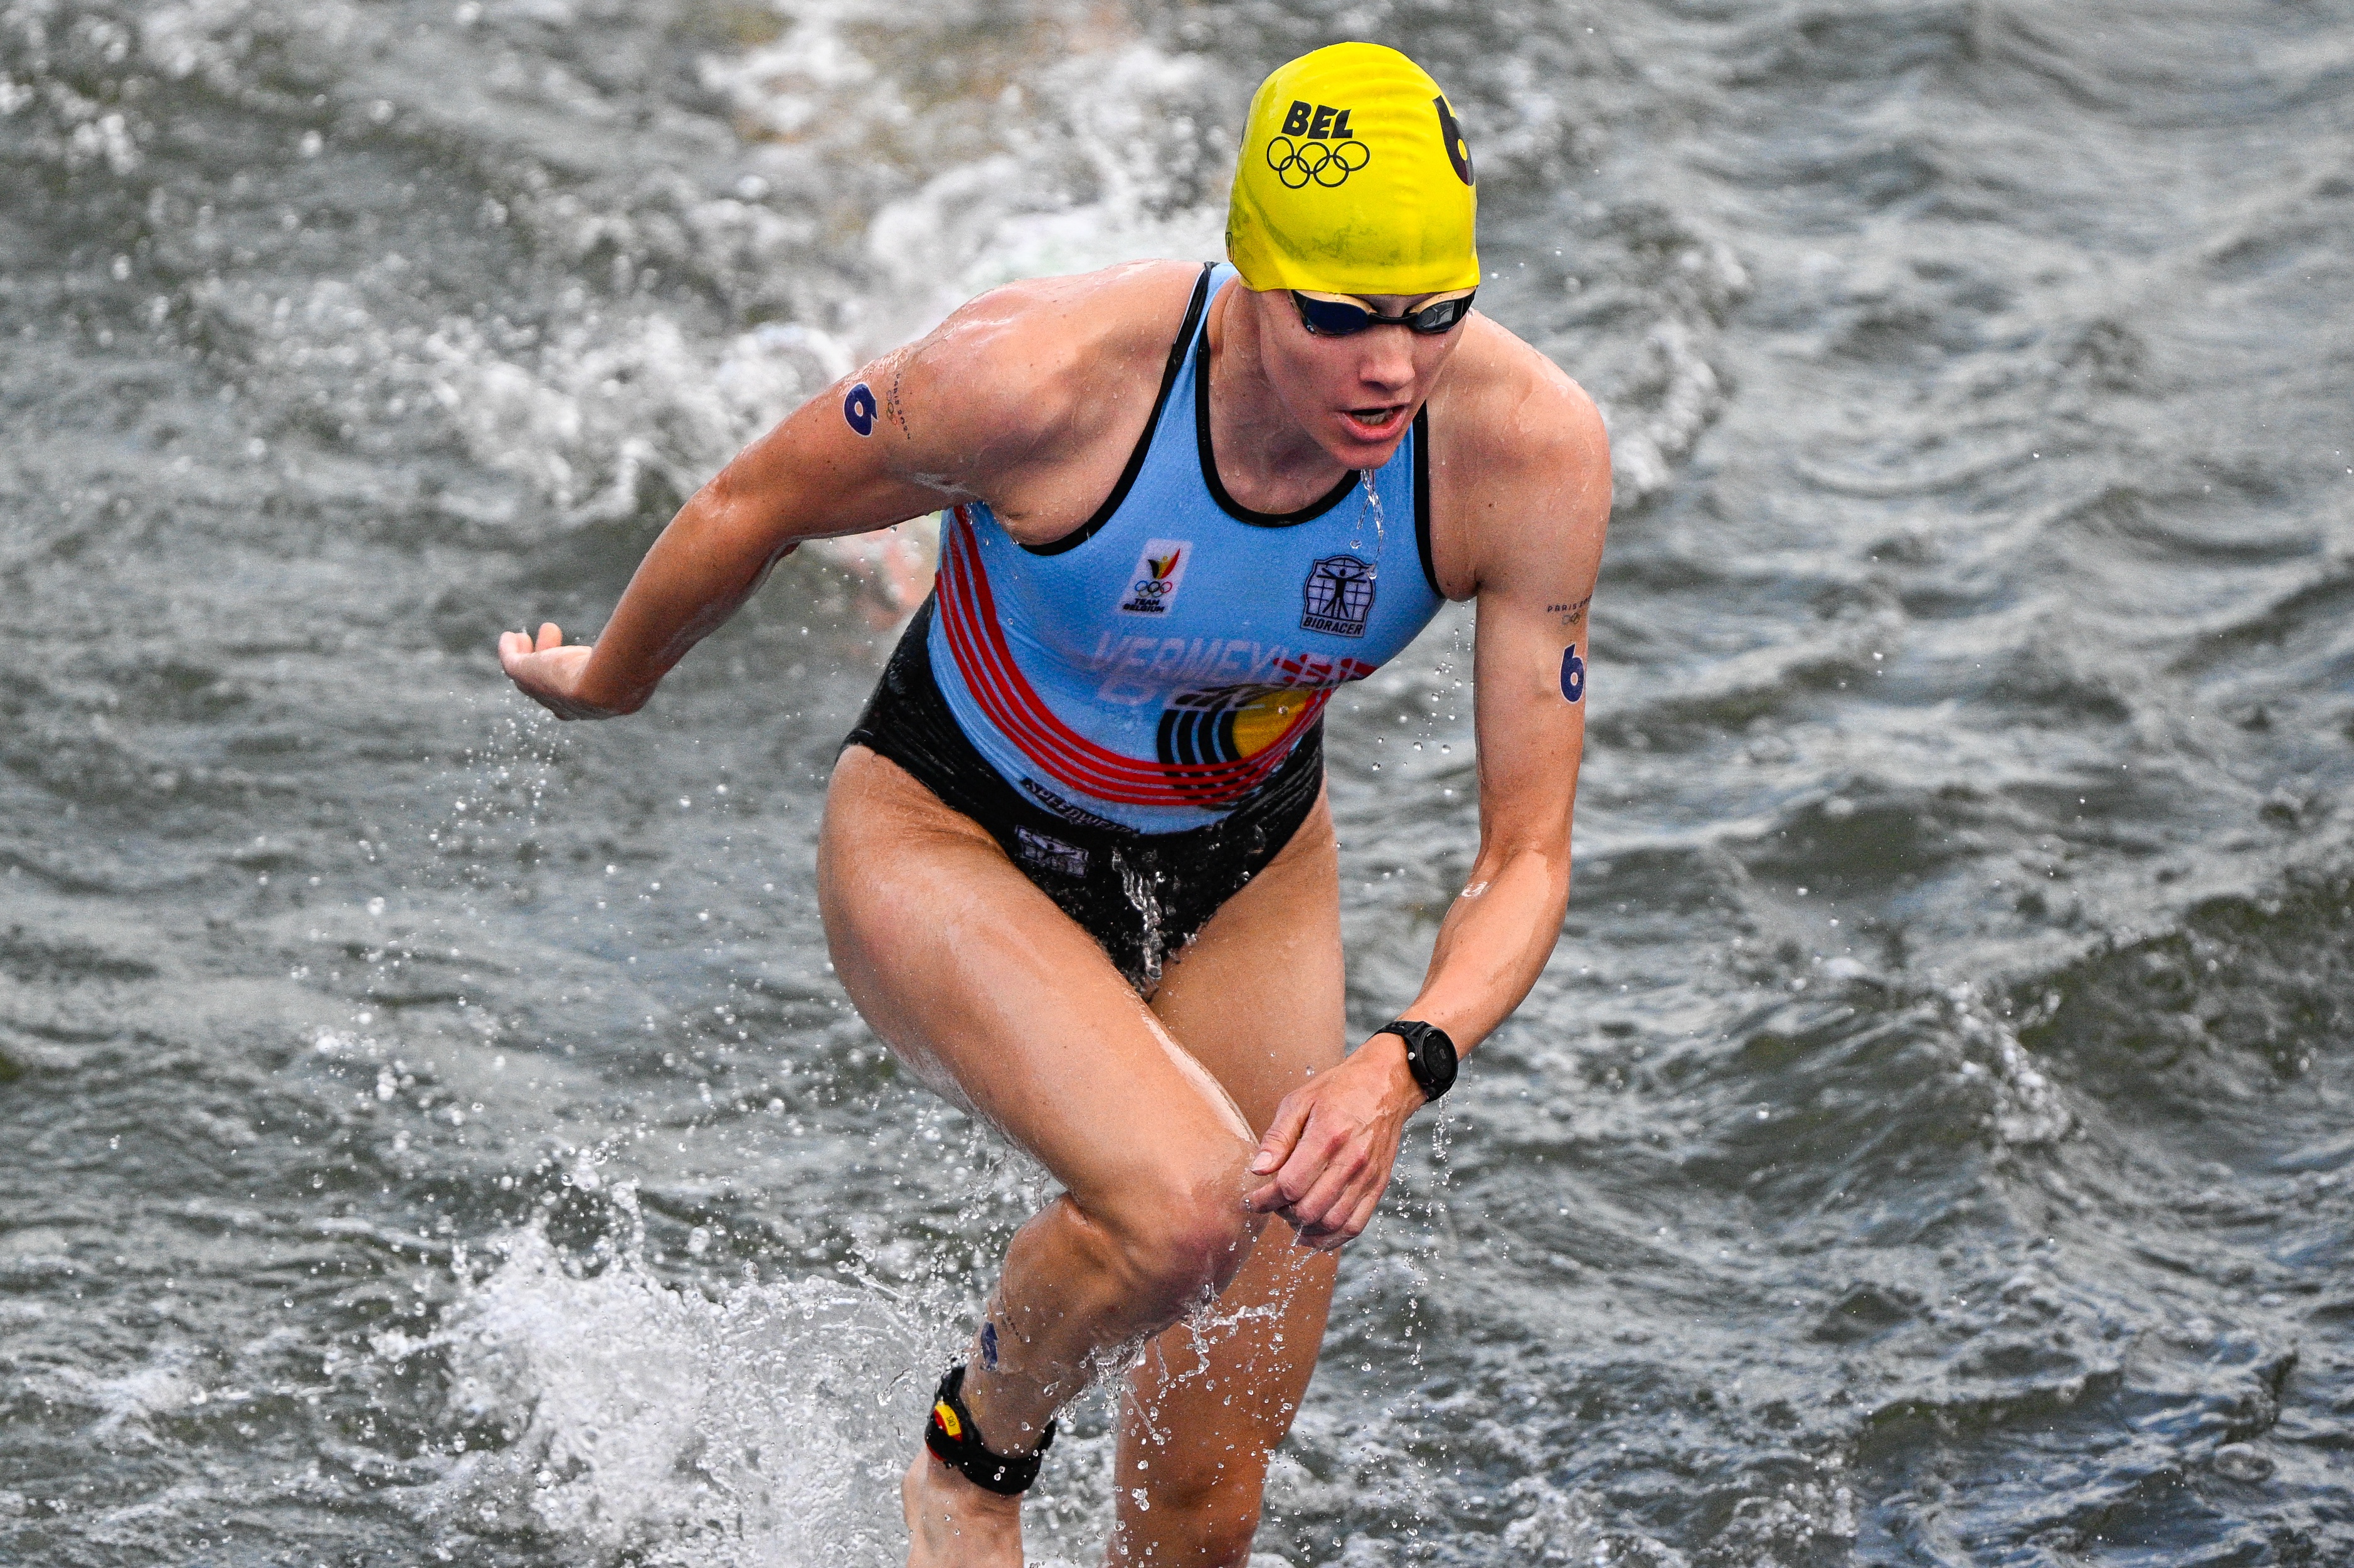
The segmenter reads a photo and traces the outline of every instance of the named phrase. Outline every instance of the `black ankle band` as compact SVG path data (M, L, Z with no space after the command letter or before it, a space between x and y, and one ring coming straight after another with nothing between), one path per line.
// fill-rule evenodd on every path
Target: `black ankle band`
M950 1368L938 1385L924 1439L930 1453L984 1489L1002 1496L1016 1496L1028 1489L1037 1478L1043 1456L1055 1436L1056 1424L1050 1420L1040 1435L1035 1450L1026 1456L1004 1457L985 1448L973 1418L960 1396L967 1366L960 1362Z

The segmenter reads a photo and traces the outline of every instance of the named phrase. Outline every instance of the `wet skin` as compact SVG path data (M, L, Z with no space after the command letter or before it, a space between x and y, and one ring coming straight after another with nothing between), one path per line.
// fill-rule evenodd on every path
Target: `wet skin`
M1245 1563L1267 1462L1306 1389L1332 1283L1332 1255L1372 1220L1420 1094L1394 1034L1344 1054L1336 853L1324 808L1140 997L979 828L863 747L837 766L821 847L820 894L836 971L870 1025L928 1083L991 1120L1048 1167L1066 1191L1017 1234L989 1305L999 1358L992 1370L973 1347L964 1397L991 1449L1021 1453L1118 1348L1148 1341L1124 1403L1121 1474L1150 1477L1140 1499L1124 1485L1108 1562ZM1607 448L1590 399L1533 351L1477 314L1440 337L1381 327L1337 339L1307 333L1288 296L1230 284L1209 310L1211 435L1221 482L1241 505L1278 514L1309 505L1351 471L1386 462L1426 401L1431 408L1433 566L1448 597L1475 599L1481 844L1465 889L1443 921L1424 987L1396 1012L1444 1027L1467 1054L1520 1002L1550 953L1567 896L1569 825L1585 715L1556 680L1567 630L1552 611L1591 596L1608 506ZM843 384L787 418L690 501L647 556L594 649L566 646L556 626L501 637L502 663L522 690L568 719L631 712L800 540L865 531L966 499L984 499L1017 539L1045 544L1076 529L1108 493L1142 429L1196 267L1155 262L998 290L858 375L883 401L867 437L843 420ZM1019 1510L918 1452L904 1483L914 1564L1020 1564ZM1380 314L1413 310L1420 298L1368 296Z

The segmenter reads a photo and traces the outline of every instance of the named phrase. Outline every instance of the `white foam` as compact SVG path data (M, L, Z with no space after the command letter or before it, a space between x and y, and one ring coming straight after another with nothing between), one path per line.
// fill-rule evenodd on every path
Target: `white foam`
M1502 1540L1514 1561L1537 1564L1575 1564L1585 1568L1688 1568L1685 1555L1645 1536L1606 1527L1590 1495L1581 1489L1564 1490L1533 1476L1513 1483L1509 1496L1525 1510L1504 1531Z
M2015 1021L2003 1017L1974 986L1956 985L1943 996L1964 1057L1957 1068L1965 1080L1983 1081L1990 1101L1987 1120L2002 1146L2020 1148L2060 1142L2076 1129L2080 1122L2061 1085L2040 1070L2035 1058L2019 1040L2019 1029L2033 1020Z
M205 1402L207 1393L189 1370L193 1356L186 1345L167 1342L155 1349L144 1363L113 1378L94 1378L72 1369L62 1369L63 1380L101 1410L101 1416L90 1431L93 1436L119 1445L153 1439L146 1427L151 1420Z
M448 1367L438 1445L408 1461L357 1451L343 1462L389 1477L405 1468L420 1481L408 1492L411 1511L462 1560L467 1537L480 1532L551 1535L582 1563L630 1562L652 1568L898 1568L907 1549L897 1495L938 1372L960 1350L970 1321L970 1278L960 1272L906 1287L846 1274L694 1287L662 1279L648 1265L632 1183L602 1189L631 1234L583 1258L565 1253L535 1224L491 1243L497 1263L484 1273L455 1255L460 1297L423 1339L387 1330L371 1346L377 1361L395 1365L438 1354ZM1024 1505L1025 1542L1038 1568L1076 1568L1097 1559L1112 1520L1115 1376L1067 1408L1045 1472ZM1251 1568L1292 1568L1280 1555L1258 1553ZM1214 1312L1196 1327L1214 1335L1226 1319Z
M1016 149L938 173L916 195L885 206L869 225L868 248L904 322L910 303L938 317L972 295L1013 280L1087 270L1128 260L1159 258L1214 259L1223 254L1225 168L1231 153L1189 145L1214 85L1200 59L1169 57L1141 41L1044 63L1022 100L1031 111ZM1184 202L1172 172L1201 157L1214 158L1217 173L1202 183L1218 200Z
M1725 313L1750 291L1748 273L1728 244L1695 233L1659 277L1642 280L1641 288L1665 310L1644 337L1638 366L1599 397L1611 441L1615 487L1620 502L1636 502L1668 488L1678 468L1724 407L1725 392L1713 363Z
M563 1256L536 1226L502 1239L503 1262L467 1292L428 1342L447 1355L451 1429L504 1424L514 1436L504 1447L467 1456L429 1492L425 1511L463 1530L497 1520L549 1532L596 1562L630 1552L634 1562L687 1568L757 1563L782 1567L899 1563L905 1551L896 1491L943 1346L936 1325L955 1319L865 1281L818 1277L743 1286L709 1298L658 1280L632 1250L591 1271ZM395 1356L425 1347L386 1344Z
M767 46L704 62L705 82L727 96L754 136L788 139L830 165L890 164L919 184L914 193L884 197L866 221L864 249L873 270L857 313L861 353L871 355L922 332L971 295L1016 279L1087 270L1124 260L1158 257L1214 258L1223 252L1224 193L1233 154L1222 117L1238 101L1244 86L1221 79L1201 57L1163 53L1114 16L1097 14L1080 30L1043 27L1012 37L983 79L990 99L941 102L923 79L936 43L932 21L904 20L896 29L870 11L822 0L798 0L785 33ZM855 43L840 24L855 23Z

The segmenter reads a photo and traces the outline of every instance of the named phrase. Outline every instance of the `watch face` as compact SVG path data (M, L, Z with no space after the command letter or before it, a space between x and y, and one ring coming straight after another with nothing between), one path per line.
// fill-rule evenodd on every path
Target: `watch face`
M1390 1028L1405 1041L1410 1071L1428 1100L1435 1100L1450 1087L1457 1075L1458 1058L1451 1039L1443 1030L1414 1021L1400 1021Z
M1425 1055L1433 1076L1444 1086L1451 1083L1456 1075L1458 1061L1450 1038L1442 1032L1433 1029L1425 1043Z

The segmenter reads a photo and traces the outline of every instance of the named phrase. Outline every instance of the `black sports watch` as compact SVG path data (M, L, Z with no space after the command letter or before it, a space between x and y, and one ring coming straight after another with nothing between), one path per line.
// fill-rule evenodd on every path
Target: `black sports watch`
M1458 1054L1450 1037L1442 1030L1421 1021L1395 1020L1373 1032L1396 1034L1405 1044L1408 1069L1428 1102L1437 1100L1452 1087L1458 1076Z

